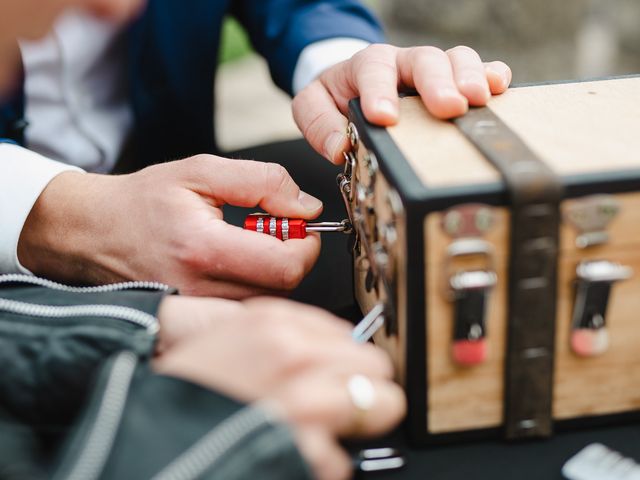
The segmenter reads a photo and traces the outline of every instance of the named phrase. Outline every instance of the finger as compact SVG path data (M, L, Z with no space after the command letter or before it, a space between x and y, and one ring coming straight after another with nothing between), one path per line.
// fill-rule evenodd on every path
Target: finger
M299 329L282 335L289 341L286 347L286 351L274 352L272 356L274 365L279 367L283 381L292 375L321 370L324 375L331 375L345 378L355 373L359 373L378 380L390 380L393 374L393 369L387 355L372 345L368 346L356 345L351 342L336 340L335 336L327 335L326 331L313 335Z
M359 345L352 341L348 330L343 329L343 322L338 320L324 322L322 317L299 315L294 319L290 312L296 312L297 304L289 302L287 308L289 312L280 309L281 316L275 316L264 299L255 300L255 308L247 305L247 316L251 331L263 337L264 348L269 350L265 356L269 358L271 367L284 381L291 376L320 369L324 374L343 375L362 373L378 379L390 379L393 374L393 368L389 359L385 352L371 344Z
M356 55L351 63L351 82L355 84L360 95L363 112L368 121L378 125L387 126L395 124L398 119L399 110L398 103L398 69L396 61L397 48L389 45L373 45Z
M429 112L436 117L446 119L462 115L468 110L468 100L459 92L455 82L449 56L443 51L434 47L416 47L404 50L398 55L402 73L402 82L408 86L415 86Z
M220 280L210 277L205 277L195 280L191 279L188 284L181 286L177 286L181 293L185 295L201 297L215 297L230 300L241 300L252 297L270 295L284 295L284 291L258 287L254 285L244 284L227 280Z
M348 420L336 425L339 434L344 438L365 438L384 434L399 424L406 413L406 400L403 390L393 382L370 379L376 394L371 408L365 411L361 410L354 404L354 400L348 392L344 393L350 411Z
M406 400L402 390L396 383L375 379L370 379L374 394L372 406L365 411L358 410L349 392L348 385L350 377L324 376L314 373L304 376L299 376L274 393L271 398L282 406L282 413L288 421L294 424L323 425L332 433L344 438L360 438L376 436L387 432L397 425L406 414Z
M109 20L113 22L123 22L133 17L140 12L144 3L142 0L96 0L84 6L87 9L95 16Z
M316 80L296 96L293 101L292 109L295 122L307 141L316 151L334 164L340 164L344 162L342 154L350 148L346 133L347 123L346 117L342 114L331 95L320 81Z
M236 160L207 155L200 155L180 162L183 175L193 190L215 200L216 207L226 204L243 207L259 206L273 215L309 219L317 217L322 212L322 202L301 190L288 173L285 168L278 164L243 160Z
M491 96L484 66L480 57L476 51L466 46L458 46L447 51L453 70L454 78L458 89L468 100L470 105L475 106L484 106Z
M300 452L313 472L315 480L341 480L350 478L352 469L352 464L350 459L346 452L339 446L334 436L321 427L310 427L302 426L294 429L295 440Z
M284 328L290 329L290 325L295 324L299 331L311 338L317 339L317 350L307 352L318 354L320 364L332 367L333 372L347 374L358 372L382 379L392 379L394 372L389 356L378 347L370 343L362 344L354 344L352 336L353 325L349 322L338 317L320 308L280 299L266 298L254 298L243 302L250 312L254 312L258 321L269 322L272 326L277 322L281 323ZM310 348L307 342L302 342L305 348ZM320 352L324 348L327 352Z
M351 332L353 325L349 322L334 315L323 309L316 307L288 300L266 297L250 298L243 303L250 312L255 312L256 316L263 319L267 318L285 323L295 321L295 324L306 328L306 330L316 335L326 334L351 342Z
M494 95L498 95L504 93L510 85L512 78L512 72L509 66L500 61L486 62L484 66L491 93Z
M347 322L327 314L323 316L319 310L310 315L297 303L282 300L276 309L270 299L258 298L243 302L247 307L247 317L252 325L251 331L262 337L264 346L269 349L265 356L269 358L271 367L285 380L291 376L320 369L326 374L339 375L348 375L356 373L364 373L372 378L391 379L393 374L393 367L386 353L372 344L359 345L353 342Z
M387 354L378 347L372 344L358 345L356 350L351 342L349 345L339 346L334 346L332 352L328 352L327 359L319 364L329 372L333 373L339 376L347 376L356 373L362 374L379 380L391 380L394 374L394 370L391 362Z
M336 415L335 430L342 438L364 438L376 436L386 433L398 425L406 413L406 400L403 390L393 382L371 379L375 394L373 405L366 412L358 409L354 404L354 400L344 386L337 390L344 399L346 415L342 420Z
M284 242L268 235L250 231L215 220L208 224L207 229L198 237L199 243L192 248L191 258L185 260L187 264L195 270L208 275L214 280L224 280L264 289L279 291L289 291L294 289L312 268L320 252L320 239L318 235L312 234L303 239L293 239Z

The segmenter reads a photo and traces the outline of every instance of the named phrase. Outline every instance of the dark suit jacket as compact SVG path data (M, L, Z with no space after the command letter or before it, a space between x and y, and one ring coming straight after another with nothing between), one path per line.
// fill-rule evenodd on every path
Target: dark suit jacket
M128 73L131 102L135 116L135 133L136 157L145 164L185 157L198 153L215 152L213 113L213 85L218 53L222 21L225 15L231 13L247 28L254 48L268 60L273 78L277 85L290 93L293 73L300 52L311 43L334 37L353 37L375 42L382 40L382 32L375 18L356 0L150 0L146 10L131 26L128 33ZM0 113L0 137L20 139L20 124L15 123L21 116L21 101L18 97L11 105L7 104Z

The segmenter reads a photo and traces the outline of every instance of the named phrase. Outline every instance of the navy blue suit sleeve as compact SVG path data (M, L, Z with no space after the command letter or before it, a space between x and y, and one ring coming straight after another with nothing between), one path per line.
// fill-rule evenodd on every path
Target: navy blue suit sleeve
M381 25L369 10L356 0L327 0L321 1L299 0L241 0L234 4L234 14L247 29L255 49L268 60L274 83L291 94L293 73L300 53L309 44L330 38L345 37L362 39L373 43L384 41Z

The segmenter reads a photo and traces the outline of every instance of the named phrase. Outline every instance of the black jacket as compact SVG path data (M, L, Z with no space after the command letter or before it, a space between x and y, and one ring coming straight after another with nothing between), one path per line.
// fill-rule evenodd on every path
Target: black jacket
M161 300L170 291L166 286L144 283L122 284L103 287L75 288L20 275L0 275L0 478L121 479L125 478L192 479L307 479L311 474L297 450L287 427L272 420L266 412L178 379L155 375L147 363L153 352L159 326L155 315Z

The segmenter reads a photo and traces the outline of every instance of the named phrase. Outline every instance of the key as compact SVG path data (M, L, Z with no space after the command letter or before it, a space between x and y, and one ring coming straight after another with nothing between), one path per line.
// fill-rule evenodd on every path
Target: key
M370 312L356 325L352 331L352 339L357 343L367 343L379 329L384 325L385 321L384 313L385 309L384 304L376 304Z
M302 219L294 219L273 217L267 214L257 213L249 215L245 220L244 225L245 229L271 235L272 236L282 240L297 239L304 239L309 231L322 232L340 232L349 234L352 230L350 222L346 219L339 222L328 222L308 223Z

